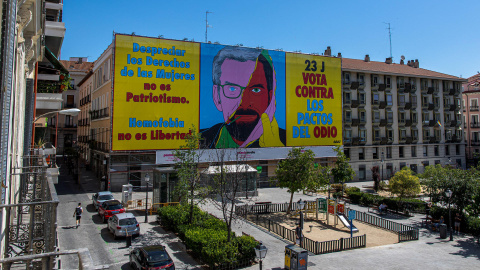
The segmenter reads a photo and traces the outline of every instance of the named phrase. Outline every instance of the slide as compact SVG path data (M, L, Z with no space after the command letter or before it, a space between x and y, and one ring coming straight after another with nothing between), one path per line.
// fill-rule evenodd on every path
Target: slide
M337 213L337 215L344 225L346 227L349 229L350 229L350 223L344 215L340 213ZM353 224L352 232L358 232L358 230Z

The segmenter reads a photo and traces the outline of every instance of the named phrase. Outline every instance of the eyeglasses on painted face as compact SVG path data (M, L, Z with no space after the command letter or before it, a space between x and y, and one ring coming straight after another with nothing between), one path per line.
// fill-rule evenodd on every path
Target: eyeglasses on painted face
M225 97L229 98L234 99L238 98L243 92L246 88L235 84L226 84L222 85L219 85L219 86L222 90L223 93ZM258 88L253 88L251 91L255 93L260 93L262 89Z

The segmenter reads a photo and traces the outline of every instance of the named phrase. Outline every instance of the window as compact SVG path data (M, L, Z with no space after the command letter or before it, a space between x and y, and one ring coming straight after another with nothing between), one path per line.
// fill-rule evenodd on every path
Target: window
M402 140L406 139L406 129L400 129L400 139L404 139Z
M352 111L347 110L343 113L345 113L345 122L350 122L352 121L351 112Z
M422 164L423 162L424 169L429 166L429 161L423 161Z
M434 147L434 154L435 156L439 156L439 147L440 146L436 145Z
M350 84L350 73L344 73L343 76L344 84Z
M357 72L357 79L359 83L359 85L364 85L365 79L365 75L363 74L358 74Z
M472 123L479 123L479 115L472 115L471 120Z
M386 147L386 157L387 159L391 159L392 157L392 147Z
M378 76L374 75L372 75L372 87L374 87L378 86Z
M399 148L399 158L404 158L404 148L405 147L401 146Z
M352 131L350 130L345 130L344 133L344 142L347 143L351 143L352 133Z
M435 107L439 108L440 106L440 98L436 97L435 96L434 101Z
M374 129L374 133L373 131L374 135L374 140L380 140L380 130L378 129Z
M399 116L399 120L398 118L399 123L405 123L406 118L405 113L406 112L400 112L398 116Z
M389 141L393 141L394 139L393 133L393 129L387 129L387 137Z
M358 131L360 132L359 133L360 141L365 143L366 141L366 129L362 129Z
M416 112L412 112L411 114L411 118L412 122L417 123L418 121L417 113Z
M424 121L429 121L430 119L429 115L430 115L427 111L426 113L422 113L423 122Z
M360 116L360 121L362 122L366 122L366 111L361 111L359 112Z
M350 149L348 148L344 148L344 150L343 151L346 157L346 158L350 158Z
M428 86L428 82L427 79L421 79L421 90L427 90Z
M387 76L385 76L385 80L386 88L391 88L391 77Z
M405 86L405 82L403 77L397 77L397 88L404 88Z
M374 117L373 122L375 123L379 123L380 121L380 112L378 111L374 111L373 114Z
M411 133L413 138L413 139L417 140L418 138L418 130L416 129L412 129Z
M379 159L378 151L378 147L373 147L372 149L372 153L373 159Z
M373 94L372 96L372 100L373 104L378 104L379 102L379 94Z
M406 163L404 162L400 162L400 170L402 170L402 168L406 167Z
M478 99L472 99L470 100L471 102L470 107L478 108Z
M426 157L428 156L428 146L423 146L423 156Z
M392 111L388 111L387 114L387 122L389 123L393 123L393 113Z
M422 106L426 107L427 105L428 107L429 100L427 96L423 96L422 99Z
M358 151L359 156L359 160L364 160L365 158L365 150L364 148L360 148L358 149L359 153Z
M433 86L435 91L438 91L439 89L439 81L437 80L432 80L432 86Z
M344 104L350 104L351 102L351 96L350 92L344 92Z
M359 93L358 97L359 99L359 103L362 104L366 104L366 98L365 93Z
M402 106L401 107L405 106L405 95L399 95L398 98L398 106Z
M69 108L73 108L75 106L74 99L74 95L67 95L67 100L66 107Z
M416 106L417 102L417 96L413 95L411 96L410 97L410 102L414 105L412 106Z
M456 155L460 155L460 145L455 145L456 149Z
M416 146L411 146L411 156L413 157L417 157L416 148Z
M390 95L386 95L387 104L388 106L392 106L393 104L392 95L388 94Z
M364 165L360 165L359 168L359 180L366 180L366 167Z

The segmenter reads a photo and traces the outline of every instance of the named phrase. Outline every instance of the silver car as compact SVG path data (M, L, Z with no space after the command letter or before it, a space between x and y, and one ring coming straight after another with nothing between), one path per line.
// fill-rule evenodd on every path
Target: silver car
M117 239L119 237L124 237L128 234L129 235L136 236L140 235L140 227L135 217L132 213L122 213L114 215L108 219L108 228L110 232L114 235L114 239Z
M97 211L98 209L98 207L102 205L103 202L111 200L114 200L114 198L111 192L109 191L102 191L92 195L92 201L94 206Z

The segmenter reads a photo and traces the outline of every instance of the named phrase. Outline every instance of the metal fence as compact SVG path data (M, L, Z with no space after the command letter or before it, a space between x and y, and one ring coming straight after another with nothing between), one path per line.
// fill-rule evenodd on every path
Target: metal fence
M351 249L360 248L366 246L366 235L363 235L350 238L341 238L337 240L325 241L323 242L315 241L306 237L303 238L301 245L303 248L315 254L315 255L336 252ZM248 220L254 223L265 228L270 232L272 232L291 242L295 243L296 238L295 231L287 228L278 223L266 218L261 218L257 216L257 217Z
M356 219L359 221L378 227L391 231L397 234L399 238L399 242L414 240L418 240L419 236L419 232L418 228L403 224L399 223L389 220L360 211L356 211ZM346 210L350 210L348 207Z

